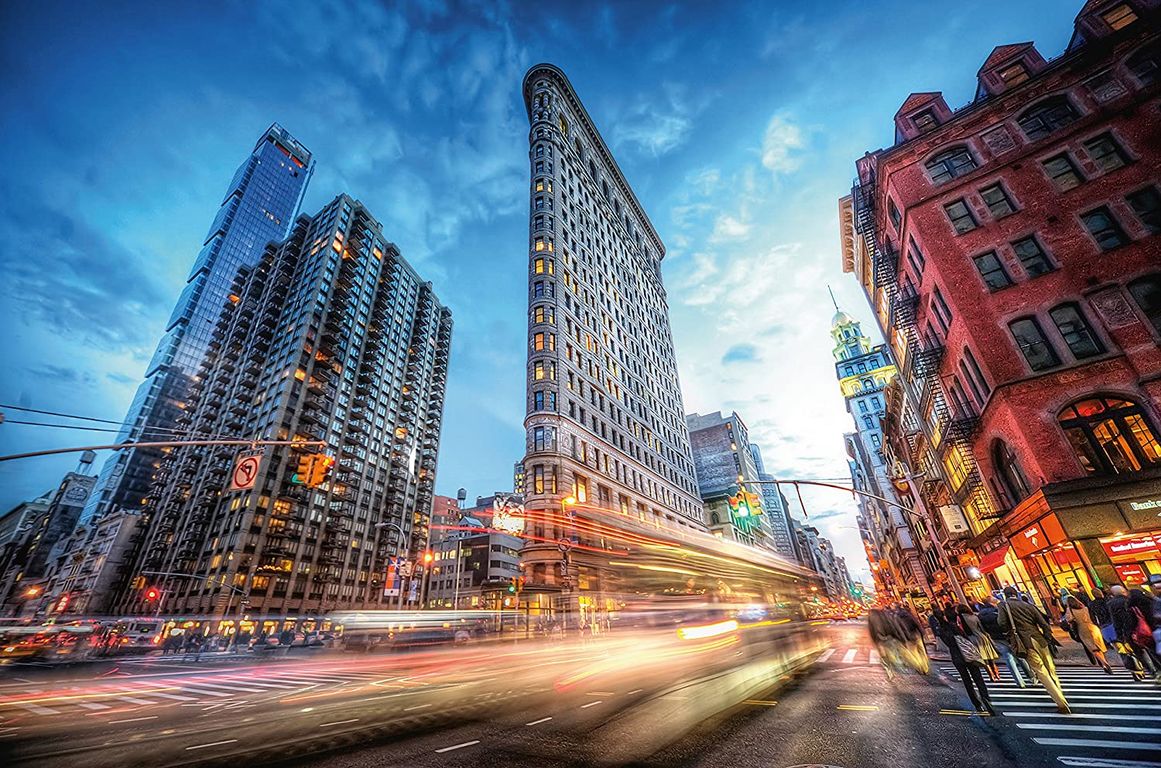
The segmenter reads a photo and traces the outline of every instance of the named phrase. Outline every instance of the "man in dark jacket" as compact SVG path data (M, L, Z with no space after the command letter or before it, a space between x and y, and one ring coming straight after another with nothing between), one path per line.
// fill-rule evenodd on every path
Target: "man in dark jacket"
M1070 714L1071 710L1061 688L1050 649L1052 637L1050 628L1042 613L1033 605L1020 601L1016 590L1010 586L1004 589L1005 600L998 608L998 625L1016 654L1024 656L1032 672L1056 703L1060 713Z
M1098 588L1093 590L1093 597L1088 606L1091 619L1097 626L1103 628L1112 624L1112 618L1108 608L1107 601L1104 592Z
M1023 688L1027 687L1026 678L1031 679L1032 674L1025 661L1014 655L1008 643L1008 638L999 626L998 601L995 596L989 594L979 608L978 617L984 630L992 640L1012 675L1018 687Z

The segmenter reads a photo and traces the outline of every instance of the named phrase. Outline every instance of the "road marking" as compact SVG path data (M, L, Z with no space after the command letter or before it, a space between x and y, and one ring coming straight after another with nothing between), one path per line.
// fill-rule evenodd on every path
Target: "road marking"
M1023 717L1042 718L1097 719L1127 721L1137 721L1156 722L1158 717L1149 715L1126 715L1117 713L1111 714L1082 713L1074 712L1067 715L1056 712L1037 712L1015 711L1006 711L1004 716L1012 718Z
M876 650L872 649L869 653L869 658L868 660L869 664L874 665L878 664L880 661L880 655Z
M634 695L638 693L642 692L643 689L636 689L632 691L630 691L625 695Z
M1057 723L1017 723L1017 727L1022 729L1045 730L1061 730L1085 732L1116 733L1150 735L1161 735L1161 729L1157 728L1124 727L1094 726L1076 725Z
M444 753L474 745L480 743L479 739L470 741L435 750L436 753Z
M938 712L942 715L969 716L976 715L977 713L973 711L952 709L942 709Z
M581 706L580 708L583 709L589 708L597 705L603 703L601 700L598 700Z
M142 706L155 704L156 703L149 700L126 696L117 697L117 700L137 705L142 705Z
M832 648L824 652L818 659L819 662L824 662L828 660L836 651L836 649Z
M93 702L79 702L77 706L92 710L100 710L111 709L110 705Z
M1161 768L1160 762L1125 760L1069 756L1061 756L1056 759L1066 765L1084 768Z
M1052 738L1033 738L1036 743L1047 746L1090 747L1108 749L1124 749L1161 751L1161 743L1113 741L1115 740Z
M127 719L115 720L107 721L111 724L115 724L136 722L149 720L158 719L158 716L142 716L144 717L131 718Z
M1077 705L1087 708L1110 709L1117 709L1129 707L1135 710L1161 710L1161 705L1149 705L1135 704L1128 702L1123 704L1115 703L1086 703L1082 705ZM1014 701L995 702L1004 706L1011 705L1018 705L1028 707L1040 706L1051 707L1057 706L1053 701L1031 700Z
M193 697L179 695L175 694L159 693L151 693L150 697L160 697L177 701L194 701Z
M777 705L777 701L767 700L759 700L749 699L744 701L745 705L746 704L758 706L765 706L772 707Z
M404 709L405 712L410 711L422 709L431 707L431 704L421 704L410 707Z
M524 725L528 726L533 726L549 721L553 719L553 717L550 716L529 722Z
M842 659L842 663L847 664L851 664L854 660L857 654L857 649L852 648L844 655Z
M35 714L44 715L52 715L59 714L61 710L41 706L34 704L19 704L18 706Z
M190 686L182 688L182 690L188 693L194 693L200 695L206 695L220 697L229 697L233 694L222 691L203 689L201 687Z
M229 739L205 744L190 746L185 748L187 751L206 748L238 742L238 739Z
M353 718L349 719L320 724L319 728L324 728L356 722L358 722L359 718Z
M594 692L589 692L585 695L594 696L611 696L615 695L615 692L601 691L592 691Z
M876 705L838 705L837 709L847 711L878 711L879 707Z

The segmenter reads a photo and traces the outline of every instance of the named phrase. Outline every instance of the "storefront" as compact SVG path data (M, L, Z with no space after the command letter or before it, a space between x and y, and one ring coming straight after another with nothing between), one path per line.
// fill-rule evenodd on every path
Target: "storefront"
M1001 531L1010 542L1012 553L1027 572L1038 595L1051 607L1062 589L1090 594L1093 589L1118 584L1131 588L1139 586L1153 573L1161 573L1161 470L1148 470L1127 475L1083 479L1047 485L1017 506L1001 523Z

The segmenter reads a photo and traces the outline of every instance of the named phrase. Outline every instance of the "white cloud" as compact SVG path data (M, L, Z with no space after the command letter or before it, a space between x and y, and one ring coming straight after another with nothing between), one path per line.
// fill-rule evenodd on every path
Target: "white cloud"
M744 238L750 233L750 224L740 218L726 214L722 214L716 219L713 231L710 236L711 242L719 242Z
M776 175L780 173L789 173L797 170L801 162L799 151L805 147L805 141L801 128L780 115L774 115L768 124L762 141L762 165Z

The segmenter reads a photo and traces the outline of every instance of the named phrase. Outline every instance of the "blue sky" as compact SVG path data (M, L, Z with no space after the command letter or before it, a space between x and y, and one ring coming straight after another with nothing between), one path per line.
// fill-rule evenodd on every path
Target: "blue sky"
M687 412L737 409L775 472L787 477L845 476L841 433L851 427L833 378L829 340L829 283L845 309L869 323L869 313L853 278L840 273L836 200L849 190L855 157L893 141L892 115L910 91L942 90L953 108L971 100L978 66L997 44L1034 39L1046 58L1062 52L1081 1L1019 0L977 17L976 4L911 2L541 3L64 3L43 1L0 6L0 163L0 324L9 362L0 373L0 402L121 419L233 172L267 124L279 121L313 151L318 165L304 207L311 213L342 190L366 202L408 259L453 309L456 325L438 482L442 494L464 486L472 496L510 487L512 463L521 457L525 347L527 122L519 90L523 74L534 62L551 61L566 71L669 248L664 267ZM0 508L53 487L75 457L0 464ZM822 490L806 497L809 515L865 573L849 498ZM95 434L0 424L0 454L88 442Z

